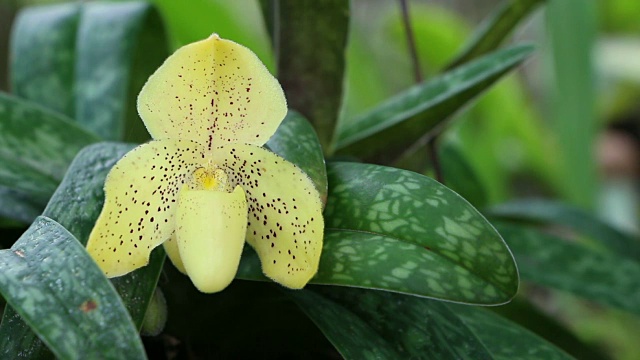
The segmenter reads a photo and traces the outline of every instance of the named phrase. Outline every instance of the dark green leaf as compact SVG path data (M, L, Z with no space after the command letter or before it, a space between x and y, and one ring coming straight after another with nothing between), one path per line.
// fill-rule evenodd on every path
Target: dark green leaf
M545 223L565 226L575 231L601 243L606 249L633 260L640 261L640 242L638 238L624 233L605 223L601 220L585 211L576 207L558 202L535 199L509 202L490 208L488 212L490 216L506 219Z
M521 276L525 280L560 290L571 292L577 295L601 304L615 307L638 314L640 314L640 263L606 252L595 251L575 243L569 242L557 237L545 234L535 230L502 223L495 225L504 237L513 251L518 263Z
M325 152L329 151L341 103L346 46L349 20L349 1L341 0L300 0L278 2L277 31L273 32L279 79L284 89L289 107L300 112L313 124Z
M462 321L477 337L491 353L493 359L500 360L523 359L529 359L533 360L544 359L552 360L559 359L572 359L569 355L531 332L488 310L475 307L449 304L448 308L459 317Z
M26 324L21 316L10 306L6 306L4 311L0 328L0 356L4 359L26 359L37 360L54 359L54 355L50 351L35 334L31 328Z
M459 147L451 143L447 143L439 147L439 155L445 184L462 196L474 206L479 208L485 206L488 200L486 191L481 180L476 173L470 163L463 155Z
M6 187L0 185L0 218L12 219L27 224L31 223L40 214L46 203L46 199L40 199L34 198L25 193Z
M543 340L514 324L488 311L470 306L455 305L421 298L383 292L330 287L319 289L322 295L307 290L287 293L316 324L346 359L404 359L415 358L456 359L569 359L566 355ZM354 332L351 337L346 331Z
M393 342L394 338L385 338L374 328L363 319L346 308L320 295L308 290L292 292L287 292L298 305L314 322L345 359L400 359L402 354Z
M330 163L328 168L329 180L329 194L325 214L326 228L322 255L318 272L310 283L339 285L381 289L465 303L494 304L507 302L517 292L518 276L512 256L498 233L474 208L458 195L432 179L408 171L371 165L352 163ZM239 278L259 280L264 279L255 252L247 250L243 256L238 274Z
M22 10L17 17L13 27L11 42L11 62L10 66L11 88L14 94L71 117L75 114L74 93L74 58L76 31L78 25L80 6L76 3L32 7Z
M327 179L325 163L322 149L317 136L311 124L302 116L294 111L289 111L286 117L276 132L266 144L267 147L284 158L300 167L312 180L320 194L323 203L326 203L327 191Z
M604 350L593 343L588 344L579 338L561 322L562 320L545 313L525 299L525 295L521 293L509 303L502 306L492 307L491 310L513 322L514 322L532 332L578 359L585 360L599 360L607 358Z
M156 11L146 2L132 2L110 3L90 2L83 5L80 25L78 29L76 59L76 118L79 123L107 140L146 141L149 137L136 111L136 101L137 95L149 76L159 67L168 54L168 48L160 19Z
M86 132L67 118L57 113L45 109L28 102L0 93L0 185L15 189L38 199L46 199L53 193L74 156L85 146L98 140L95 136Z
M498 48L511 33L518 24L546 0L505 0L478 28L471 39L467 43L459 54L449 64L445 69L451 69L475 59Z
M410 296L359 289L349 289L329 288L322 292L326 297L314 293L310 291L289 292L290 296L299 306L320 328L346 359L399 359L420 358L428 354L433 359L492 359L483 345L469 329L444 303ZM346 327L355 332L351 337L343 333Z
M412 144L435 128L439 126L452 115L506 74L524 61L532 51L532 46L516 46L511 48L494 52L481 58L407 90L390 99L363 116L345 122L338 128L336 146L340 153L353 154L366 158L375 158L379 161L389 161L396 158Z
M111 358L145 358L145 354L136 329L114 289L77 240L61 226L48 218L40 217L11 249L0 251L0 290L5 298L31 326L58 358L100 357Z

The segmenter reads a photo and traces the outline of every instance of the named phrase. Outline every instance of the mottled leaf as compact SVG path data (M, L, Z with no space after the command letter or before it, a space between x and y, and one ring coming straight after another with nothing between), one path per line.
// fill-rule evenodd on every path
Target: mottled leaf
M449 64L445 69L451 69L468 62L498 48L512 32L519 23L547 0L505 0L486 20L482 22L474 34L460 52Z
M604 305L616 307L640 315L640 263L608 252L596 251L566 240L524 227L501 223L496 225L513 251L518 263L522 279L560 290L567 291L590 300Z
M25 8L19 13L13 26L10 51L11 57L10 67L11 89L16 96L29 100L71 117L75 114L74 95L74 72L75 60L74 56L76 35L80 8L78 3L68 3Z
M90 2L83 5L77 37L76 63L76 118L79 123L107 140L146 141L149 137L136 111L136 98L145 81L157 68L167 56L168 47L159 15L150 5L144 2L123 2L119 3L97 2Z
M146 79L162 62L168 54L168 47L159 14L146 2L93 3L81 4L63 4L28 8L21 13L14 28L12 46L12 86L17 95L37 102L74 118L85 127L105 139L116 140L144 141L148 139L148 135L136 112L135 100Z
M295 164L299 167L310 177L319 193L323 202L326 203L327 191L327 179L325 163L322 148L313 127L305 118L295 111L289 111L287 115L275 133L266 144L269 149L289 161Z
M300 0L294 1L278 2L276 14L277 18L276 31L272 31L277 63L277 74L285 92L289 107L301 113L313 124L325 152L329 151L341 103L345 60L345 52L349 21L349 2L342 0Z
M53 192L62 178L70 162L80 149L89 144L98 141L96 137L80 128L69 119L61 115L20 99L0 93L0 185L14 189L39 199L48 198Z
M352 163L330 163L328 167L329 195L324 215L326 229L323 250L317 275L310 282L316 284L330 284L388 290L464 303L495 304L507 302L517 292L518 276L512 256L499 234L474 208L458 195L434 180L412 172L372 165ZM243 256L238 274L238 278L263 280L258 262L252 251L246 250Z
M524 45L497 51L409 89L389 99L366 114L352 120L345 121L337 128L336 147L339 153L357 155L364 158L374 158L378 161L391 161L407 149L408 145L412 144L429 132L439 126L452 115L506 74L524 61L532 51L532 47Z
M450 304L446 306L468 327L490 352L492 358L497 360L526 359L534 360L543 359L553 360L560 359L572 359L572 357L540 337L500 316L488 310L475 307Z
M514 201L498 205L488 209L488 214L496 218L516 220L565 226L602 244L604 248L621 255L640 262L640 240L636 237L619 231L596 217L581 209L564 203L539 199Z
M88 147L81 151L71 165L67 174L44 211L44 215L52 218L62 225L79 240L81 244L85 244L102 207L104 199L103 186L107 173L117 160L134 146L128 144L106 143L100 143ZM152 253L149 265L122 277L112 279L113 284L122 298L137 328L141 327L148 304L155 288L165 257L164 252L159 248ZM3 322L0 326L0 335L26 332L27 325L23 322L14 320L9 323ZM22 340L21 344L14 342L7 342L3 344L0 339L0 345L6 345L2 348L11 347L11 354L18 354L25 351L22 345L29 342ZM30 334L32 341L30 348L37 350L43 346L32 332ZM15 311L9 307L5 310L4 319L15 317Z
M113 287L76 239L60 225L45 217L40 217L11 249L0 251L0 290L3 296L31 326L57 357L64 358L94 357L144 359L145 353L136 329Z
M427 259L438 259L432 266L422 267L399 262L397 271L410 274L421 279L426 285L435 283L441 286L453 285L453 290L445 291L447 300L466 302L493 303L505 302L515 294L518 286L517 271L509 250L499 235L480 213L461 197L433 179L408 171L372 165L351 163L333 163L328 168L330 189L325 215L326 229L363 232L382 236L394 245L380 251L380 256L392 248L399 252L411 248ZM357 258L358 252L350 254L348 247L344 247L341 256L344 260L345 272L354 267L364 266L371 267L368 263L372 258ZM428 271L439 270L436 263L440 263L450 271L452 278L442 279ZM428 286L422 295L429 296L428 292L439 286ZM375 237L371 236L368 241L374 242ZM371 270L372 275L376 274L375 270Z

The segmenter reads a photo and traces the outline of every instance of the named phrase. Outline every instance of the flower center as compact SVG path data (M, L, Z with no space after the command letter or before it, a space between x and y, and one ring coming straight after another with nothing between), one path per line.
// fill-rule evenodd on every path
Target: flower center
M192 180L189 185L189 188L193 190L211 190L216 191L229 192L228 185L228 177L224 170L216 167L215 169L199 168L195 170L192 176Z

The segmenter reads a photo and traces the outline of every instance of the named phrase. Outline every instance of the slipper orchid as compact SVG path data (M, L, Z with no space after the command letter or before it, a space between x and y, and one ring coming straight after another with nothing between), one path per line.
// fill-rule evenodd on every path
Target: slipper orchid
M274 133L286 114L287 108L282 88L250 49L214 35L208 39L185 46L174 53L148 80L138 97L138 111L153 139L129 152L113 167L105 182L105 204L88 241L87 249L108 277L121 276L147 264L151 250L162 243L175 266L189 277L200 292L222 291L235 277L245 239L258 252L264 275L289 288L302 289L317 271L321 251L324 225L320 197L312 182L298 167L261 147Z

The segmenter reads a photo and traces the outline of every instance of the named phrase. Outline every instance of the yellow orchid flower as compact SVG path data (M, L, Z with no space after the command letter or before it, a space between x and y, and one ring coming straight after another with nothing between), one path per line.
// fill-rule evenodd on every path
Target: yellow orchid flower
M258 252L264 275L289 288L303 288L317 270L321 251L324 225L319 194L310 179L298 167L261 147L274 133L286 114L287 108L283 90L254 53L242 46L214 35L207 39L183 47L175 52L148 80L138 97L138 111L153 139L129 152L111 170L105 182L105 204L87 243L87 249L108 277L118 277L146 265L151 251L162 243L174 265L189 277L200 292L222 291L235 277L245 239Z

